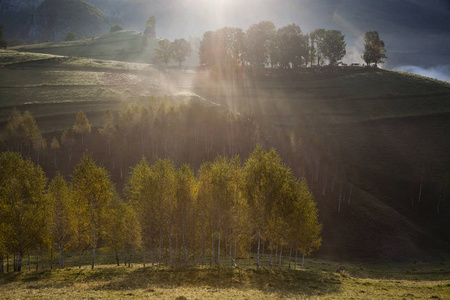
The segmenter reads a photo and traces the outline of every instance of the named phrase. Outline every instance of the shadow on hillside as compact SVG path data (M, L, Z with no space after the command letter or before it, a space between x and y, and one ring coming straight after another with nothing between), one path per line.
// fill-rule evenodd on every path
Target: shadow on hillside
M0 273L0 285L9 284L7 283L14 282L19 282L28 283L43 280L47 280L51 278L52 278L54 270L46 270L32 271L24 270L21 272L16 272Z
M116 290L145 289L151 291L160 288L194 287L211 289L225 289L229 288L243 290L256 289L268 294L276 294L281 297L292 297L300 295L322 295L339 292L341 288L341 283L335 274L320 272L286 270L256 269L222 268L209 268L205 269L197 268L169 269L163 269L149 268L145 269L140 268L118 276L113 275L115 269L103 270L101 280L109 281L94 288L97 290ZM85 280L95 280L96 275L88 276Z

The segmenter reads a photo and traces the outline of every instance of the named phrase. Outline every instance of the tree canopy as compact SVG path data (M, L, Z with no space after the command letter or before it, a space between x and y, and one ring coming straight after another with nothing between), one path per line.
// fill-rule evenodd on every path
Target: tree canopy
M317 65L321 65L324 59L328 60L330 65L334 65L346 55L346 45L343 34L337 30L316 29L311 34L304 34L298 24L290 24L277 29L271 21L263 21L259 23L251 25L245 33L239 28L224 27L215 31L205 32L200 44L199 53L200 65L214 70L218 72L230 74L248 66L254 69L263 68L268 66L295 69L311 63L317 58Z
M155 49L156 59L161 62L165 64L167 66L172 57L172 49L173 51L172 43L167 39L163 39L158 41L158 48Z
M147 37L154 38L156 38L156 29L155 31L156 25L156 19L154 16L150 16L147 20L146 23L144 33Z
M328 59L330 65L334 65L345 56L346 52L346 44L344 39L344 35L338 30L326 30L322 40L319 45L320 51L324 58Z
M83 111L79 111L76 116L76 120L73 126L73 129L75 133L79 133L81 135L82 141L82 146L84 143L84 135L87 134L91 133L91 126L88 119L86 115Z
M271 47L273 45L276 33L276 27L272 22L268 21L264 21L250 26L246 32L246 57L252 66L259 67L263 66L268 63L272 61L270 53Z
M21 271L22 261L25 254L37 249L38 246L44 244L46 240L46 218L45 220L46 199L43 195L47 180L41 168L37 166L29 159L23 160L19 153L8 152L0 154L0 230L1 240L8 252L19 254L17 270Z
M190 44L184 39L175 39L172 43L171 47L172 47L172 59L179 63L179 66L181 66L181 63L185 61L187 57L191 56L192 50Z
M7 43L5 39L4 41L3 31L4 25L2 24L0 24L0 49L6 49L8 45L8 43Z
M94 268L95 262L95 252L97 247L99 231L101 227L102 216L111 199L113 186L108 173L104 168L96 164L91 155L85 154L83 158L76 168L72 176L74 190L74 194L77 210L79 210L80 222L84 222L90 225L92 235L91 236L92 251L93 255L92 260L92 269Z
M362 58L367 65L374 63L376 67L379 63L383 63L386 56L385 54L386 52L384 41L380 39L377 31L369 31L365 33L364 38L365 43L364 46L364 53Z

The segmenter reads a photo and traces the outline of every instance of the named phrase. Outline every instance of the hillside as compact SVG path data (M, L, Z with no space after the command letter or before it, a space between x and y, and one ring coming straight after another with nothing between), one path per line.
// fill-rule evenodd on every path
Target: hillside
M450 84L427 78L400 72L361 68L345 68L326 71L318 74L307 70L295 76L261 78L257 81L241 84L199 84L196 91L199 95L238 110L244 109L252 112L280 128L279 134L289 140L293 151L307 158L302 164L308 164L306 176L313 185L321 211L328 210L323 221L334 229L330 234L330 238L348 245L355 245L350 228L362 226L360 240L364 239L365 230L389 233L385 238L395 240L393 230L400 227L380 221L382 216L398 214L404 218L404 231L399 230L401 236L415 231L407 228L411 224L418 225L433 236L447 241L449 224L448 212L437 214L438 206L441 210L443 205L448 208L448 200L442 201L441 197L447 184L443 179L450 168L450 162L447 155L450 151L448 113L450 109ZM359 200L374 204L373 200L380 201L384 205L376 205L377 209L369 209L363 215L354 202L338 211L340 197L348 198L350 188L344 186L341 193L336 187L334 194L322 196L322 187L331 185L331 179L342 172L366 192ZM363 243L368 244L373 243L373 249L383 244L382 240L367 238ZM341 223L350 214L354 223L349 228ZM420 200L419 195L421 178L424 182ZM398 247L408 244L397 239ZM309 132L309 137L304 137L304 131ZM383 212L383 206L392 212Z
M122 30L94 37L67 42L54 42L21 46L11 48L14 50L27 52L44 53L59 55L69 56L86 57L96 59L151 63L154 56L154 50L158 44L155 39L145 39L148 43L144 44L144 35L138 32Z
M320 218L324 225L322 254L331 256L384 257L396 258L438 256L447 251L450 205L448 200L441 201L439 214L436 213L440 179L450 170L450 162L446 154L450 151L447 114L450 110L450 84L399 72L360 68L323 69L322 73L306 69L296 75L268 74L264 77L233 80L212 80L208 73L174 70L160 72L149 65L9 51L0 51L0 95L3 100L0 109L0 123L2 127L14 107L31 112L48 141L73 124L77 111L85 111L93 127L101 126L103 113L110 108L117 116L125 103L144 101L158 95L168 95L175 99L187 99L193 96L215 102L240 115L243 122L240 126L257 126L256 137L240 142L242 146L258 141L267 147L275 147L297 176L305 176L312 188L320 209ZM195 169L205 158L221 154L232 147L224 143L224 128L206 122L201 132L205 131L205 141L200 143L196 156L189 155L190 147L172 146L183 152L171 158L180 165L187 156ZM124 179L121 174L119 157L108 158L96 129L85 141L87 147L101 163L105 165L120 189ZM66 150L58 152L57 160L63 174L68 174L84 150L80 149L75 152L73 162L68 165ZM422 163L414 163L424 160L429 164L430 175L425 177L421 202L417 201ZM50 151L42 159L42 164L50 178L54 172L53 155ZM136 147L124 161L124 170L134 165L142 155ZM212 122L222 122L221 112L210 115ZM183 141L191 135L188 126L181 135ZM208 114L202 115L200 111L193 121L201 122ZM249 150L241 149L241 157L246 158ZM204 142L211 143L211 149L205 152ZM177 143L178 137L169 142Z

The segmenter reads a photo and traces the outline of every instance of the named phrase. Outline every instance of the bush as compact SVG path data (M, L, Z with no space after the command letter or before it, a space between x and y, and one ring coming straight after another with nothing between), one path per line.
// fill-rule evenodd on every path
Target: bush
M119 25L113 25L115 26L111 26L110 31L110 33L116 32L124 29Z

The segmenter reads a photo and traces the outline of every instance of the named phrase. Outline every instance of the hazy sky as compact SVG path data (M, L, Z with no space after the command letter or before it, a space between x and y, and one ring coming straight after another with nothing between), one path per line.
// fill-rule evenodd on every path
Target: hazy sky
M207 30L213 30L225 26L234 26L246 29L251 25L262 20L271 20L279 27L292 23L298 23L304 31L308 32L319 27L325 27L353 26L356 34L359 26L350 22L345 24L346 20L338 18L346 13L352 13L356 19L360 12L364 18L366 13L370 13L370 8L374 2L383 3L383 7L389 12L389 5L401 5L408 8L408 3L416 5L416 14L421 8L428 13L423 16L429 18L431 13L440 14L445 10L449 11L450 0L244 0L173 0L171 5L160 6L167 11L161 13L170 17L161 21L160 31L170 38L174 35L188 34L193 35L200 35ZM395 12L400 20L412 12L404 10ZM367 12L351 11L355 6L356 9L369 7ZM379 11L373 12L379 14Z

